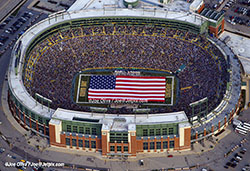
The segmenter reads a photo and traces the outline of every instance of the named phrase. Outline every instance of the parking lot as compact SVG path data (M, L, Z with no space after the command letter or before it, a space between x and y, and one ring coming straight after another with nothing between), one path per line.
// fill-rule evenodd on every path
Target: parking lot
M19 37L32 25L39 20L40 20L46 17L48 15L31 10L26 9L28 10L19 11L19 13L14 17L15 16L10 16L6 19L0 24L0 59L3 54L4 54L6 50L10 48Z
M223 11L225 16L225 28L226 30L239 32L244 34L250 36L250 0L205 0L205 5L208 9L209 8L219 11Z

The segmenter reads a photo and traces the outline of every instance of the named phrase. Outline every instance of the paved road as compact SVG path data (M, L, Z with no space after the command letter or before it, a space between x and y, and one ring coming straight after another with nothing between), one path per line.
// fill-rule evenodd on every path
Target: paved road
M27 0L0 0L0 21L7 15L19 4Z
M20 10L16 17L12 19L8 25L6 25L4 29L0 29L0 35L8 36L9 37L7 41L5 42L4 46L0 47L0 51L4 50L8 45L7 51L6 49L5 53L1 56L0 57L0 94L2 93L2 89L4 80L6 79L5 75L9 64L11 51L14 41L11 45L12 40L16 39L21 30L26 29L24 28L29 27L31 22L35 22L35 17L39 15L40 13L33 11L32 12L34 15L31 19L26 22L15 34L8 34L4 32L5 29L9 27L26 11L31 11L27 9L28 3L26 3ZM3 112L3 108L0 104L0 120L2 123L0 126L0 130L5 136L9 141L17 141L17 137L20 142L26 141L25 140L24 136L14 129L12 125L10 124L5 115ZM6 161L9 162L17 161L24 158L19 156L9 149L9 145L0 137L0 147L2 147L6 149L4 153L0 155L0 170L17 170L13 168L8 168L8 169L3 166ZM6 8L7 5L10 5L16 1L14 0L1 0L0 3L0 18L4 16L3 11L4 12L3 8ZM7 153L17 157L17 159L15 160L7 157ZM42 19L46 17L48 15L41 15L37 20L37 21ZM1 105L2 104L2 100L0 97L0 103ZM28 1L31 2L32 0Z
M27 9L28 4L34 0L30 0L25 4L23 5L16 17L11 20L3 29L0 29L0 35L7 36L8 38L8 39L4 44L4 46L0 47L0 51L4 50L7 46L8 45L10 45L11 41L12 41L17 39L17 35L23 30L28 27L32 25L30 24L33 23L43 19L47 17L47 15L43 14L39 15L41 14L38 12ZM13 43L12 45L8 47L5 53L1 56L0 57L0 92L2 92L2 84L5 78L5 74L9 64L10 57L10 53L13 46L12 47ZM27 22L23 24L21 28L13 34L9 34L5 33L5 30L8 28L23 15L24 11L25 13L27 11L32 11L33 15L34 14ZM40 15L40 17L36 19L36 15L37 16ZM0 0L0 2L4 1L5 0ZM0 100L0 105L1 103L1 98ZM1 18L1 14L0 16ZM1 111L1 107L0 109Z

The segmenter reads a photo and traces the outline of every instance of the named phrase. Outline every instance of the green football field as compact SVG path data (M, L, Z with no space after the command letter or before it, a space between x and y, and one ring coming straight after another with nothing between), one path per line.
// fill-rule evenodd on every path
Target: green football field
M78 73L73 82L74 91L73 95L73 99L76 103L80 105L97 106L104 106L104 107L109 105L109 103L105 102L95 102L91 101L91 103L88 99L88 90L91 77L91 75L113 75L113 71L106 70L101 72L97 70L98 71L86 72ZM165 77L166 79L166 85L165 102L144 102L139 104L146 107L148 107L157 105L160 106L171 106L175 104L177 91L176 92L177 86L177 79L175 76L168 73L157 73L146 71L148 72L141 72L141 76L158 76Z

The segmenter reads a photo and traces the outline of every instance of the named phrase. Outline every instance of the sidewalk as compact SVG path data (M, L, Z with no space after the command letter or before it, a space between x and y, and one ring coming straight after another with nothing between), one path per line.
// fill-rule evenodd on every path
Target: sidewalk
M1 96L2 106L4 114L11 124L12 126L13 127L22 134L24 135L29 133L27 132L29 131L27 131L16 121L12 115L12 113L10 112L7 100L8 92L8 85L7 81L4 81L2 91L2 98Z
M15 141L17 136L13 136L11 140L13 143L13 148L17 148L23 150L23 153L16 153L24 158L25 154L28 154L32 156L31 158L54 162L60 162L67 163L73 165L79 165L83 167L104 168L108 168L113 171L122 170L150 170L164 168L189 169L196 169L204 167L208 165L217 164L222 162L225 160L224 155L231 147L233 140L234 142L233 144L237 144L240 138L234 138L239 136L231 131L231 127L228 127L223 133L216 137L211 140L205 140L204 144L196 143L192 144L192 150L188 151L155 153L140 153L134 158L106 158L101 156L101 152L88 152L72 149L68 149L56 147L49 147L47 140L39 136L31 136L30 138L24 134L29 135L29 131L27 131L22 127L19 124L13 117L8 107L7 98L7 83L5 80L3 87L3 93L1 98L2 100L3 110L5 113L6 117L14 129L8 130L13 132L16 131L16 135L19 135L19 140L22 138L22 141ZM140 166L138 162L140 159L144 159L145 166ZM35 145L44 146L44 148L37 149ZM167 157L170 154L175 156L171 158ZM23 136L20 137L20 133Z
M170 154L177 156L197 154L200 154L211 150L217 145L205 139L204 146L198 143L193 144L193 150L187 151L174 152L152 153L140 153L134 158L129 158L126 160L131 161L137 161L144 158L161 157L165 157ZM3 85L2 97L2 102L3 110L7 118L13 127L23 135L29 135L30 133L31 132L27 131L21 126L19 124L14 118L11 113L8 106L7 99L7 91L8 93L7 85L7 81L5 81ZM85 156L90 156L98 158L101 160L120 161L120 158L114 158L110 159L103 157L102 157L100 152L88 152L71 149L67 149L56 147L49 147L49 144L46 144L47 148L44 149L44 151L53 152L58 152L70 154L75 155L75 154ZM224 133L223 133L217 137L215 137L219 140L217 142L226 136L231 132L229 129L226 129ZM36 141L31 140L31 141L25 137L27 141L29 141L31 146L36 147L34 146L38 145Z

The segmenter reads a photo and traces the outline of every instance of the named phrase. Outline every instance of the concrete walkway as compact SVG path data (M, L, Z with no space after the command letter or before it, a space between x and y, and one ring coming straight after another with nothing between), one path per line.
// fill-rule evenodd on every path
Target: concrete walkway
M34 156L38 156L42 160L47 160L57 162L62 162L82 165L92 167L96 167L109 168L114 171L121 170L146 170L150 169L171 168L180 168L178 169L193 167L200 167L203 163L203 166L216 161L219 160L223 161L224 155L228 150L227 149L223 149L226 142L232 142L225 139L231 139L232 134L231 129L227 129L221 134L217 137L212 138L212 140L206 140L203 144L197 143L193 144L193 147L191 151L173 152L156 153L144 154L138 154L136 158L131 158L127 159L117 158L108 159L102 157L100 152L86 152L77 150L60 148L54 147L50 147L46 140L41 137L37 136L30 136L29 131L27 131L22 127L19 124L13 117L8 107L7 98L7 83L5 80L3 87L2 98L2 102L3 110L8 120L13 127L15 132L16 131L20 132L26 140L26 142L13 142L13 148L17 147L24 150L27 153ZM143 159L146 164L142 167L139 166L138 161L139 159ZM38 145L44 147L39 150L35 148ZM234 141L238 141L242 138L233 138ZM171 158L166 157L171 154L175 157ZM215 154L218 153L217 155L211 157L211 154ZM16 139L13 137L14 141ZM228 144L229 148L231 146ZM235 132L233 137L235 136ZM216 158L218 155L218 159Z
M148 153L150 154L145 153L141 154L139 153L136 158L130 158L127 160L132 161L136 161L143 158L152 157L165 157L169 154L176 155L184 155L199 154L202 152L210 151L211 150L210 146L216 145L209 141L206 141L206 145L204 146L198 143L196 143L192 146L194 146L193 150L189 151L173 152L153 153ZM25 130L13 117L11 112L10 112L7 100L7 94L8 90L7 86L7 82L5 81L3 85L2 98L2 102L3 110L7 118L11 124L14 128L27 138L26 139L30 141L30 145L34 146L38 145L37 141L30 138L30 132ZM44 150L53 151L54 151L72 154L84 155L88 155L97 157L103 160L106 160L106 158L101 157L100 153L90 152L86 152L82 151L79 154L79 150L70 149L66 150L64 148L50 147L49 148L49 144L45 145L43 145L48 147ZM219 135L216 139L220 140L231 132L231 131L227 129L224 133ZM44 139L42 137L38 138L36 137L35 139L40 140ZM120 160L119 158L115 159L114 157L112 160Z

